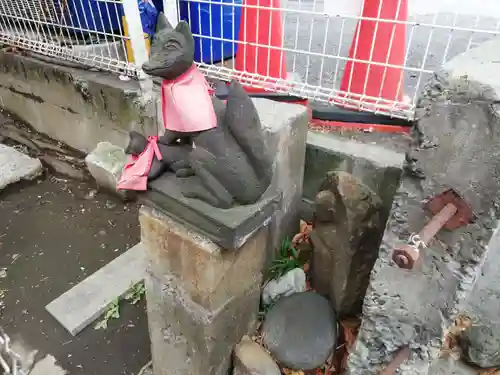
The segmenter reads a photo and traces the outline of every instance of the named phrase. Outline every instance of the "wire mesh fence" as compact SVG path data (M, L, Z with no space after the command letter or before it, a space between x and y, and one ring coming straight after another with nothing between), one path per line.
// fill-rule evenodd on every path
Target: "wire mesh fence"
M177 19L188 21L195 38L196 62L209 78L226 81L235 78L252 87L285 93L325 103L335 103L349 108L385 114L412 120L419 94L431 75L451 58L497 36L500 32L500 2L493 0L479 0L473 3L468 0L249 0L162 0L176 9ZM130 12L137 0L0 0L0 42L55 58L130 76L139 76L141 62L147 57L142 32L136 27L140 21L138 10ZM389 76L397 78L397 91L385 90L384 86ZM360 37L357 31L361 24L373 31L368 44L366 36ZM352 79L352 71L362 70L365 77ZM128 4L127 22L123 22L124 4ZM387 5L393 10L393 17L385 17ZM141 49L140 58L136 58L138 49L131 46L133 41ZM391 58L397 49L400 59ZM404 43L396 43L401 37L402 28ZM356 52L363 48L366 52L361 56ZM125 31L127 24L135 26ZM372 8L368 17L367 6Z
M244 81L251 86L287 93L326 103L340 103L345 107L387 114L406 119L412 119L419 94L432 74L451 58L474 47L500 34L500 4L487 0L481 0L472 5L466 0L433 1L429 0L368 0L362 1L338 0L285 0L281 2L255 1L253 6L236 0L180 0L179 19L186 19L192 26L199 51L198 65L210 77L225 80L236 78ZM277 48L285 55L286 68L290 74L279 77L242 68L232 56L237 56L243 45L252 45L266 55L266 48L273 50ZM381 81L392 70L399 70L401 90L394 95L376 95L377 91L382 92L383 84L371 90L365 86L375 84L373 79L369 79L369 71L378 67L384 70ZM366 81L361 83L365 90L351 90L349 85L342 85L346 66L350 62L359 67L365 64ZM281 46L269 45L274 29L272 25L259 22L258 16L267 12L279 12L281 16L283 35ZM238 31L238 17L246 17L243 8L257 8L257 19L246 23L247 27L257 27L256 33L263 35L258 42L245 40L245 34ZM368 47L367 58L359 59L351 51L366 47L366 41L356 40L356 29L362 21L374 30L373 43ZM383 59L370 59L375 54L373 48L380 48L382 42L388 49L387 56L394 52L394 48L402 48L402 60L396 63ZM404 46L396 45L394 35L377 35L377 28L382 29L382 24L391 24L394 30L399 25L404 27ZM384 7L389 3L396 13L396 18L383 18ZM366 4L375 4L375 17L364 17ZM225 61L221 61L220 49L226 49ZM408 13L406 18L399 17L403 11ZM208 13L209 22L202 22ZM256 56L247 56L244 60L252 59ZM269 60L268 66L277 63ZM376 92L370 96L366 91ZM257 28L265 28L264 33ZM264 2L272 6L263 6Z
M138 67L130 60L130 39L125 33L123 18L124 12L121 0L0 0L0 42L8 45L37 53L60 60L126 75L133 76L137 75Z

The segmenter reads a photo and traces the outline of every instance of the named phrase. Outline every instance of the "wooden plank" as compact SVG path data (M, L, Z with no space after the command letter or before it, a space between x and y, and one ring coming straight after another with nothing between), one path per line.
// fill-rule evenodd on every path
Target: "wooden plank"
M80 332L100 316L106 310L107 306L117 298L122 296L130 289L131 285L138 283L144 279L146 262L144 248L139 243L78 284L46 306L47 311L74 336Z

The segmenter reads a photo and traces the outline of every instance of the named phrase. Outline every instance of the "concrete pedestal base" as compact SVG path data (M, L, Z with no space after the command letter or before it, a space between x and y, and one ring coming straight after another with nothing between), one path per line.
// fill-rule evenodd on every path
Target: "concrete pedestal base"
M264 226L248 236L248 240L236 251L227 251L205 237L153 209L143 207L140 212L141 240L147 252L148 268L145 282L147 294L147 309L152 350L153 370L155 375L226 375L229 369L232 350L245 334L252 333L257 317L263 264L265 260L268 229Z

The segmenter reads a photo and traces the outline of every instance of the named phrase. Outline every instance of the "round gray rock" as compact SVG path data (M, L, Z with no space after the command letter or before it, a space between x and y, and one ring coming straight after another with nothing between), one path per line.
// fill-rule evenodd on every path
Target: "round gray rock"
M337 339L337 326L335 312L327 299L313 292L304 292L280 299L267 315L263 327L263 342L275 359L288 368L299 370L311 370L324 364L335 347Z

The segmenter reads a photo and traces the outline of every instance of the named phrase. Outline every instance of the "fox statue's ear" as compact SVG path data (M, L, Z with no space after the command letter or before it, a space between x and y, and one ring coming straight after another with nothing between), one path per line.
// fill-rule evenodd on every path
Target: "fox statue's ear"
M190 27L188 23L184 21L180 21L177 25L175 29L175 31L176 31L187 37L191 37L191 32Z
M156 29L156 33L157 33L164 30L168 31L173 30L173 28L171 24L169 22L167 18L163 12L160 12L157 19Z
M190 48L194 49L194 40L190 27L188 23L184 21L182 21L177 24L175 31L184 36L184 37Z

